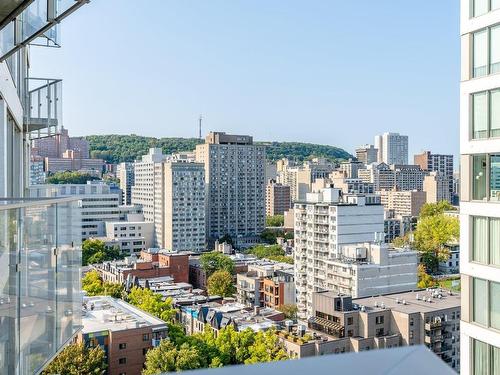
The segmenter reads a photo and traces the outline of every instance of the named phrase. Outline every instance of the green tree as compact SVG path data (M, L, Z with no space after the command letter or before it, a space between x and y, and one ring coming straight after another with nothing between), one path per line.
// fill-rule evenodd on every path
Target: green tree
M250 357L243 363L248 364L276 361L288 359L288 357L286 353L280 344L277 335L275 334L275 330L271 329L264 332L258 332L255 336L255 340L253 344L249 347L249 351Z
M83 173L72 171L65 171L63 172L56 172L46 178L46 183L51 184L84 184L88 181L99 180L100 178L91 175L87 173Z
M122 298L124 293L124 289L122 285L118 283L104 282L96 270L91 270L85 274L85 275L82 279L82 289L86 292L88 296L104 295L108 295L117 298Z
M87 348L82 344L68 344L44 370L41 374L46 375L79 375L104 374L106 370L105 355L104 351L99 346L92 348Z
M427 203L423 205L420 211L420 215L419 215L421 219L426 217L440 215L444 213L446 211L451 211L455 210L455 207L454 207L447 201L444 200L436 203Z
M432 277L428 274L427 273L424 265L420 264L418 267L418 282L417 287L423 289L436 286L436 283Z
M266 219L266 226L269 227L282 227L284 224L284 215L276 215L272 216L267 216Z
M188 370L197 369L203 367L203 363L202 358L196 347L190 345L186 343L182 344L178 349L170 340L162 340L157 347L149 350L146 355L145 367L142 373L144 375L153 375L167 372Z
M202 268L205 272L208 278L216 271L224 270L232 274L234 273L234 264L233 260L229 257L219 252L214 251L212 252L203 253L200 257L200 263Z
M172 298L163 299L162 295L155 293L149 289L145 289L134 287L127 296L128 302L137 307L165 321L170 322L175 318L176 310L172 307Z
M228 297L233 296L236 290L235 289L232 274L225 270L220 270L215 272L208 278L207 283L207 290L210 295L216 295L224 297Z
M447 260L449 255L449 251L445 245L450 242L457 241L459 236L459 223L456 218L440 214L430 216L426 216L419 220L416 231L414 233L416 248L421 252L422 260L428 270L435 271L437 270L439 262Z
M405 246L410 245L409 235L407 233L406 235L399 237L394 238L394 239L392 242L393 245L398 248L401 248Z
M271 256L285 256L285 252L280 245L275 245L268 246L262 245L258 245L251 248L247 251L247 253L252 254L258 257L259 258L268 258Z
M82 244L82 264L85 265L100 263L104 261L114 260L123 258L118 247L106 247L105 243L98 239L86 239Z
M297 317L298 310L297 305L293 304L284 304L278 307L278 311L283 312L285 316L286 319L290 319L295 320Z

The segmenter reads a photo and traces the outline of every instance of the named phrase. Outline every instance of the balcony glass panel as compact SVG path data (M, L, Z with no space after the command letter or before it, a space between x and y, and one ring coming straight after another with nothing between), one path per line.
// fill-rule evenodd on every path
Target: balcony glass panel
M473 101L473 138L475 139L486 138L488 135L488 96L487 92L477 93L472 95Z
M44 27L48 24L47 0L36 0L28 6L22 14L22 39L25 40L33 36L41 30Z
M0 29L0 54L5 54L14 48L14 42L15 44L14 37L14 22L9 22L11 23L7 24L4 28Z
M73 7L73 6L78 5L78 2L75 0L57 0L56 3L56 17L60 16L61 15Z
M81 326L81 313L80 271L81 263L80 240L80 228L75 223L80 212L75 199L71 198L60 199L25 201L0 201L0 265L2 272L0 279L0 373L34 374L38 372L46 362L50 360L63 345L70 340Z
M473 188L473 200L485 200L487 196L486 191L486 155L473 155L473 183L472 181Z
M31 78L28 81L29 92L28 95L28 103L29 111L28 116L25 120L28 132L32 133L32 138L55 134L58 126L62 124L62 81L53 79Z
M500 155L491 155L490 158L490 201L500 201Z
M473 34L473 77L478 77L483 76L487 74L488 62L488 30L483 30Z
M500 9L500 0L491 0L491 10Z

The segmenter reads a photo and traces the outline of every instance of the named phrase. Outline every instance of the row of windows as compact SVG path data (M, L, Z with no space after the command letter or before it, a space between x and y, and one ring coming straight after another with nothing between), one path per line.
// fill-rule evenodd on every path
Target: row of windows
M472 160L472 173L473 171L472 180L472 200L493 201L500 201L500 155L495 155L479 154L477 155L473 155Z
M500 89L475 93L472 96L472 139L482 139L492 137L500 137Z
M477 263L500 266L500 218L476 217L472 217L472 260Z
M500 72L500 25L481 30L473 33L473 69L472 71L473 77L479 77Z
M475 17L485 14L491 11L496 9L500 9L500 0L471 0L471 4L472 16Z
M500 329L500 297L500 283L490 281L477 278L473 278L472 309L472 321L481 325L497 329Z
M472 366L471 373L479 375L495 375L500 373L500 348L487 344L478 340L472 339L471 342L472 362L471 360Z

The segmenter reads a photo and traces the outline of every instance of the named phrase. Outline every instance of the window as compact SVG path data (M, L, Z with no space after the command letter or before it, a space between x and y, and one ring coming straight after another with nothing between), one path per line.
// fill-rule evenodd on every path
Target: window
M347 319L347 323L348 325L352 325L353 323L353 317L348 317Z
M472 95L473 127L473 139L479 139L488 137L488 92L481 92Z
M121 350L126 349L126 343L120 343L119 346L120 351Z
M123 358L119 358L119 364L126 364L127 362L127 361L126 357L121 357Z
M377 316L376 319L376 324L383 324L384 322L384 316Z
M472 56L473 60L472 65L472 77L479 77L500 72L500 25L499 25L473 33L472 37L473 51Z
M473 77L478 77L483 76L488 74L488 29L473 33Z
M492 375L500 373L500 348L490 345L475 339L471 339L472 353L472 358L471 365L472 369L471 373L481 375Z
M500 283L474 278L473 281L473 293L472 297L473 315L473 322L489 327L500 329L500 301L497 297L500 292Z
M480 155L472 155L472 200L491 201L495 202L500 201L500 155L487 155L482 154Z
M485 14L485 13L489 12L489 5L490 7L489 1L491 0L472 0L473 2L473 16L476 17Z
M473 169L473 184L472 188L473 192L473 200L484 200L486 197L486 155L474 155L472 159L473 166L472 171Z
M475 17L480 16L489 12L490 11L500 8L500 0L471 0L472 4L472 13L473 17Z
M488 218L484 217L473 217L473 231L472 236L473 240L472 259L473 261L485 264L488 264Z
M410 330L409 335L409 339L413 339L414 337L414 331L412 330Z
M488 322L488 314L487 310L488 302L488 292L487 281L485 280L474 278L473 281L473 292L472 296L473 316L473 321L482 325L487 326Z
M149 334L143 334L143 341L148 341L149 339Z

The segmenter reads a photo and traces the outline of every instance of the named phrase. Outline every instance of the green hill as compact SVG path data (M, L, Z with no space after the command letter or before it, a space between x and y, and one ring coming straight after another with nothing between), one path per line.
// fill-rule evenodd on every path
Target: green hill
M134 135L92 135L84 137L89 141L91 154L92 158L102 158L108 162L117 163L127 161L133 161L146 154L149 148L153 147L162 148L164 153L168 154L173 152L188 151L194 150L197 145L203 142L196 138L162 138L146 137ZM267 146L267 156L268 160L275 161L284 157L298 161L302 161L310 159L314 157L323 157L333 161L349 159L347 158L353 157L343 149L331 146L296 142L256 142L259 144L263 144Z

